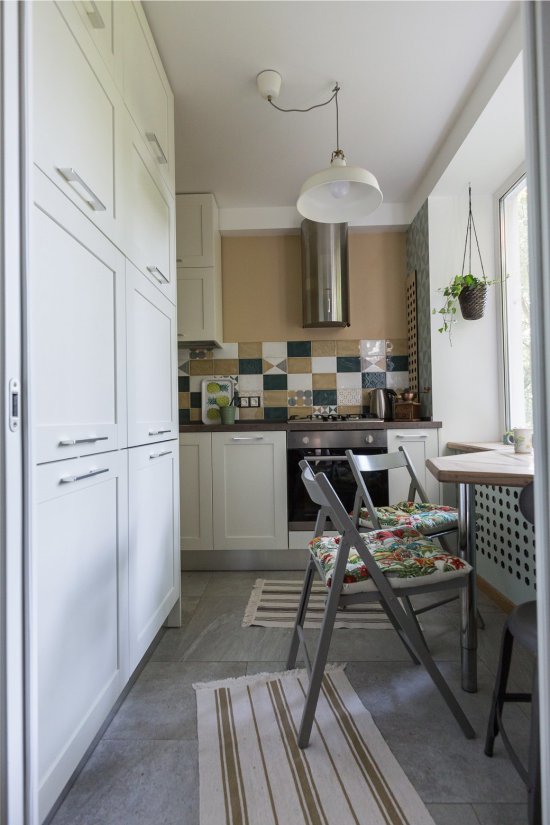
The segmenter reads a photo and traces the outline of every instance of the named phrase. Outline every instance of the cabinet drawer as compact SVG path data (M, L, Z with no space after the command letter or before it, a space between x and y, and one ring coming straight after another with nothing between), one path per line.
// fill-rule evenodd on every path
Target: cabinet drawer
M178 436L177 349L175 307L127 260L127 331L128 375L127 379L128 397L128 445L133 446L170 439Z
M30 249L30 291L32 395L36 461L40 463L125 446L125 314L124 257L37 169L35 176L35 202L31 215L33 240Z
M115 168L117 162L116 151L122 102L106 69L90 43L86 51L72 29L83 29L83 24L72 3L57 4L48 0L33 4L33 96L33 160L60 189L99 227L111 238L116 237ZM66 17L72 20L71 28Z

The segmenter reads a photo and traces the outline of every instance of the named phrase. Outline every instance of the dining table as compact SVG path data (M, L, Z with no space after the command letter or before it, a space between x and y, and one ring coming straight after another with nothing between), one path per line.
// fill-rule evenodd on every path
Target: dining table
M534 480L534 462L532 453L524 454L515 452L514 447L495 442L448 442L447 448L461 453L426 459L426 466L439 483L456 483L458 490L458 552L470 565L472 569L466 586L461 589L461 683L464 691L477 692L477 623L476 540L475 485L513 487L525 487Z

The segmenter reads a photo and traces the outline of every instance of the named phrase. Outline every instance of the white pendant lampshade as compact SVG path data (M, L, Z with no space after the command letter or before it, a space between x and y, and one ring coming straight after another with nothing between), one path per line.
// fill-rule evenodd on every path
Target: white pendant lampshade
M352 222L363 218L377 209L382 202L383 196L375 176L361 167L347 166L344 157L335 156L332 160L329 168L316 173L308 178L301 188L296 210L304 217L310 220L322 223Z

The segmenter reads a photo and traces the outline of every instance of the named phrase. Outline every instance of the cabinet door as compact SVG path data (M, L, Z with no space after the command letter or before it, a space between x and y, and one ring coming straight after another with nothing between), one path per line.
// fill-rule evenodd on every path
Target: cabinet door
M213 498L214 549L280 549L288 547L288 535L286 489L286 432L240 432L212 433Z
M437 431L410 429L398 430L388 429L388 452L396 452L401 445L405 448L413 465L417 475L429 498L434 504L439 502L439 485L426 468L426 459L438 455L438 442ZM410 477L407 470L403 469L389 471L389 495L390 503L407 500L410 482Z
M212 504L212 437L210 433L188 433L179 436L180 466L180 536L181 550L213 550Z
M212 268L177 268L178 339L182 342L191 341L214 341L221 345L223 338L221 312L221 299L218 281L219 273Z
M127 364L128 420L128 445L133 446L170 439L178 436L177 350L175 308L130 262L126 260L127 286Z
M178 441L172 441L128 450L129 486L129 615L130 667L134 670L178 599L180 594L180 569L178 545L179 522L178 513Z
M110 238L116 236L115 167L118 161L119 118L123 107L111 77L91 43L86 50L74 32L78 29L83 30L83 24L73 4L46 1L32 4L33 104L33 160L58 187ZM69 27L66 16L72 20L74 27Z
M47 179L40 171L35 171L35 203L32 210L29 278L30 286L30 330L33 383L31 392L35 438L35 452L37 463L113 449L126 445L125 340L125 314L124 257Z
M77 0L76 5L84 25L112 76L116 81L120 88L122 87L122 50L120 40L119 12L120 3L115 0Z
M121 218L124 249L128 258L174 303L176 286L173 276L175 206L174 201L160 177L134 124L127 116L124 131L124 161L119 182L123 213Z
M176 234L177 260L178 266L189 267L213 267L215 262L215 246L214 241L215 235L218 231L218 210L213 194L201 194L193 195L181 194L176 196Z
M36 771L39 800L39 821L44 819L97 733L129 677L127 646L127 487L126 462L121 460L122 452L114 452L83 459L56 462L35 468L35 502L33 507L31 573L31 652L33 664L30 670L32 682L34 739L37 743Z

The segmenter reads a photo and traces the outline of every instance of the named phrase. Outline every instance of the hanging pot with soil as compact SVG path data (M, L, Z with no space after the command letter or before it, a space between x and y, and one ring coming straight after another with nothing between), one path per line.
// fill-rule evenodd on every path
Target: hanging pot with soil
M458 296L459 303L462 316L465 320L478 320L483 317L485 310L487 298L487 285L483 284L479 286L464 286Z

